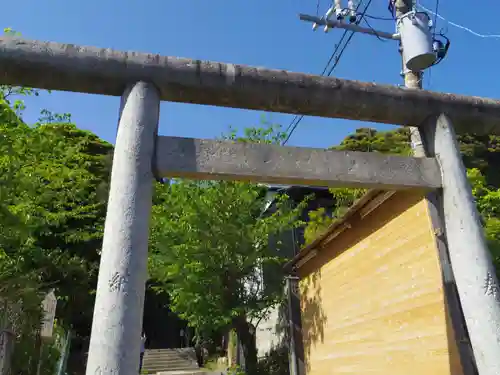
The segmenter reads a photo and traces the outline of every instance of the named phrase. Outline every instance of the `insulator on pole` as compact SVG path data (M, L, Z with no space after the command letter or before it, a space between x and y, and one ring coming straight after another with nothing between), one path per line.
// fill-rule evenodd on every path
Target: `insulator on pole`
M348 0L348 11L349 21L352 23L356 22L357 18L357 13L358 1L356 0Z
M343 19L343 13L342 0L335 0L334 3L335 12L337 20L339 20Z

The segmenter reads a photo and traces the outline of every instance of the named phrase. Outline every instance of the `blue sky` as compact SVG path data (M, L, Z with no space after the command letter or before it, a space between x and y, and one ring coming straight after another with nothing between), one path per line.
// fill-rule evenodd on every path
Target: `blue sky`
M55 0L18 0L2 4L1 25L19 31L26 38L147 52L200 59L259 66L319 74L322 70L342 32L338 29L325 34L321 31L311 32L311 25L298 20L298 13L316 14L316 0L182 0L100 0L73 1ZM500 56L500 39L478 37L440 21L437 28L445 27L452 44L447 58L426 77L424 86L432 90L498 98L500 91L500 78L498 74L498 63ZM217 137L231 125L239 129L258 124L263 113L253 111L168 103L163 103L161 107L160 133L166 135L211 138ZM119 98L72 93L55 92L27 100L28 109L24 118L29 122L35 121L41 109L45 108L55 112L69 112L78 126L92 131L109 142L114 142L119 102ZM400 72L400 59L395 41L380 42L377 38L356 34L333 75L343 78L391 84L401 84ZM440 0L439 13L449 20L484 34L500 34L498 19L500 12L500 0L486 0L481 3L486 9L471 7L471 2L464 0ZM367 124L343 120L305 117L288 144L297 146L327 147L337 143L356 128ZM373 0L368 14L388 17L387 0ZM270 121L287 126L294 116L279 114L264 114ZM371 21L372 26L389 31L394 30L394 23L385 21ZM434 10L436 0L420 0L421 4ZM320 9L324 14L330 2L322 0ZM380 129L389 129L387 125L372 125Z

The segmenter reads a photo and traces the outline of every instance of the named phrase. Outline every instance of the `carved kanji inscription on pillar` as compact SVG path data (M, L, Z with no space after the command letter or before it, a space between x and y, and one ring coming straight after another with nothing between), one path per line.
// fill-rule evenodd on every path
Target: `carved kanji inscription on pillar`
M110 291L114 292L121 291L125 286L128 282L128 277L117 272L113 274L113 275L109 281L109 287Z
M499 287L494 278L490 273L488 273L485 280L484 285L483 287L486 295L492 296L497 300L499 300Z

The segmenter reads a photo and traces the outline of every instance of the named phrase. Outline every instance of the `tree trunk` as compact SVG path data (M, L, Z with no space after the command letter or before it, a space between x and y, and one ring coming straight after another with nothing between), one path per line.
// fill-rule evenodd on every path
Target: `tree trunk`
M245 360L245 371L247 375L257 375L258 372L257 367L257 351L255 337L255 331L251 325L247 322L245 316L241 316L234 319L233 324L237 334L239 342L241 343L243 351L243 355Z

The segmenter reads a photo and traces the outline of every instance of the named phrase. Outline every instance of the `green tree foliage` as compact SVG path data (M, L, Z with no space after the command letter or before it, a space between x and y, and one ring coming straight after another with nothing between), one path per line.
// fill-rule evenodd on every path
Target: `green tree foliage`
M405 155L411 154L411 146L407 129L401 127L394 131L378 132L377 130L369 128L360 128L356 130L354 134L348 136L338 145L331 148L335 150L345 150L365 152L376 152ZM304 232L305 243L309 244L324 233L334 222L343 216L351 205L367 191L363 189L338 188L334 189L329 189L336 208L331 216L327 215L325 209L320 209L309 212L309 219Z
M401 127L393 131L380 132L374 129L368 128L360 128L356 130L354 134L347 136L339 145L332 147L332 149L339 150L344 150L368 152L377 152L393 154L410 155L411 149L408 129Z
M74 323L75 318L79 319L89 310L87 306L97 270L106 202L107 160L110 147L89 133L79 131L73 124L46 124L31 128L26 128L12 140L12 146L21 158L16 172L17 192L9 201L9 210L29 227L30 235L26 246L5 249L9 255L23 258L25 272L34 269L39 270L41 279L54 286L61 301L59 314L67 323Z
M468 168L468 175L473 187L473 193L477 201L478 209L482 216L485 230L485 234L497 268L500 275L500 168L500 137L491 135L487 136L469 135L458 135L458 139L466 168ZM357 129L354 134L348 136L337 146L332 147L332 149L407 155L411 154L410 134L407 128L402 127L392 131L379 132L374 129L364 128ZM331 191L337 207L332 218L328 217L322 209L309 213L310 219L305 231L306 242L311 242L325 231L335 220L343 215L347 209L363 194L364 190L342 189L335 189Z
M287 345L280 345L280 346L272 348L268 354L259 362L259 374L266 375L290 375L289 364L289 350Z
M5 253L3 249L0 249L0 329L15 333L15 343L11 370L17 374L30 374L30 363L26 360L31 356L36 357L36 352L33 347L35 340L35 332L40 327L41 317L41 301L40 284L35 272L31 272L27 273L21 272L19 260L14 257L8 257Z
M478 169L485 178L485 181L487 185L495 187L500 187L500 172L498 167L500 164L500 137L492 135L481 136L471 135L462 135L458 137L463 158L464 163L468 169L474 168Z
M150 257L150 275L163 282L162 289L166 289L171 295L171 308L197 330L198 334L209 334L221 328L234 328L242 343L248 374L255 374L257 361L254 334L250 324L262 318L268 308L281 301L282 295L275 291L268 292L263 288L259 269L270 264L280 264L285 260L280 255L282 243L277 242L277 248L269 246L269 238L299 224L297 217L301 207L290 209L284 196L279 198L280 209L274 214L265 217L261 216L265 203L265 187L244 182L210 181L201 182L177 180L166 188L157 189L156 204L154 208L152 231L152 253ZM262 129L248 129L243 137L237 137L234 131L228 138L244 142L278 142L282 135L272 127Z
M107 199L107 194L112 147L92 134L79 130L71 123L51 123L35 126L26 145L29 149L34 150L32 159L25 160L22 170L27 176L37 176L35 189L19 203L19 210L31 218L34 249L28 250L31 258L26 264L26 269L39 269L43 280L53 286L59 299L57 315L64 323L74 328L79 336L89 336L93 309L94 291L96 283ZM22 203L29 201L29 205Z
M486 237L498 274L500 269L500 189L487 185L486 179L478 169L474 168L468 170L468 177L471 185L478 209L482 217Z
M459 135L458 139L465 166L469 169L474 168L478 169L485 177L487 184L496 187L500 187L500 173L498 167L500 164L500 137L492 135L480 136L469 134ZM371 152L378 152L390 154L405 155L411 155L411 149L410 136L408 128L400 127L395 130L389 131L378 131L374 129L366 128L357 129L354 134L347 136L339 145L332 147L332 149Z
M342 218L354 201L362 196L367 191L364 189L338 188L334 188L329 190L335 203L335 208L332 215L328 215L323 207L309 212L307 224L305 227L304 234L305 244L309 244L326 232L329 227L338 219Z
M112 146L90 133L78 129L71 122L68 114L58 115L44 110L38 123L29 126L22 121L23 102L19 99L19 95L38 94L32 89L3 87L0 94L0 199L0 248L3 266L10 272L0 270L0 277L11 280L5 284L11 293L40 298L40 292L50 287L55 288L59 299L57 316L63 324L74 329L80 338L89 335L93 306L93 296L95 287L107 199L107 185L110 171ZM22 289L17 290L19 284L32 285L38 291L31 294ZM16 280L24 280L22 284Z
M0 329L5 329L15 333L16 344L14 353L25 352L29 355L35 354L31 348L33 344L33 332L39 327L41 319L41 285L37 270L25 271L23 258L12 255L10 250L30 246L29 236L30 230L26 217L15 210L11 203L14 198L25 190L31 189L32 184L30 180L24 181L18 178L18 171L22 164L22 156L15 147L15 142L17 138L25 133L26 128L19 117L23 109L23 102L19 99L11 102L12 95L22 95L28 93L28 90L0 88ZM24 366L13 361L13 370L17 373L24 374L30 367L26 366L27 356L14 355L15 360L21 356L25 363Z

